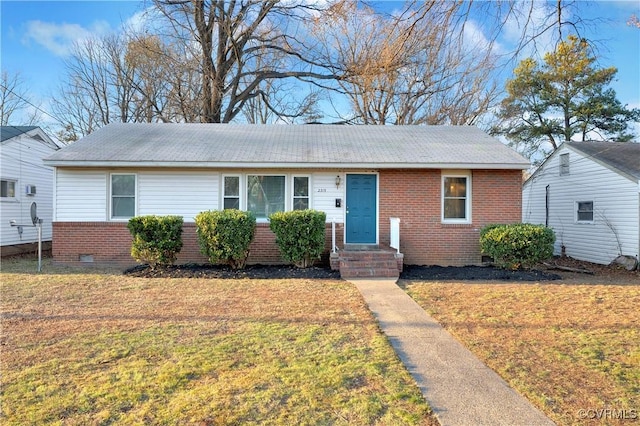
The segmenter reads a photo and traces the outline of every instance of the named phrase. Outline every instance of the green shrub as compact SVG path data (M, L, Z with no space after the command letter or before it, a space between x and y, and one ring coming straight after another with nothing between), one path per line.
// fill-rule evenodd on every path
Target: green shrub
M276 242L284 259L295 264L297 267L305 268L311 266L316 259L318 259L324 250L325 240L325 231L326 213L314 210L296 210L294 211L273 213L269 216L270 224L270 229L276 234Z
M480 232L481 251L492 257L497 265L505 268L516 269L523 267L530 267L552 256L555 237L553 230L542 225L524 224L510 224L508 225L487 225Z
M249 247L253 239L256 223L255 216L250 212L246 212L234 209L227 209L220 211L210 211L200 212L195 219L199 244L201 253L208 258L211 263L222 263L230 265L234 269L243 269L249 254Z
M158 266L165 266L173 264L183 245L182 236L183 218L180 216L159 216L149 215L147 216L139 216L131 218L128 223L128 228L133 238L131 254L134 259L139 262L148 263L153 270Z

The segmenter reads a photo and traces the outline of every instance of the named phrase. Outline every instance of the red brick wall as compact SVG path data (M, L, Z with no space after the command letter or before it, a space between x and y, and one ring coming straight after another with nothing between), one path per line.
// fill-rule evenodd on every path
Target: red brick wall
M93 258L93 263L106 264L135 264L130 255L131 243L132 239L126 223L116 222L53 222L52 254L55 262L74 264L81 264L81 256Z
M400 217L400 250L404 255L404 264L456 266L481 263L479 247L479 231L485 225L492 223L515 223L521 221L521 172L510 170L499 171L493 170L472 171L472 222L468 224L443 224L441 220L441 170L391 170L380 172L379 185L380 201L380 246L389 246L389 217Z
M136 264L130 254L132 238L127 228L127 224L122 222L53 222L53 241L52 254L55 262L80 265L90 263L81 261L81 256L86 260L86 256L91 256L93 264L106 265L132 266ZM248 263L257 264L285 264L275 243L275 235L270 231L268 223L258 223L256 229L254 240L251 245ZM207 259L199 252L195 223L185 223L183 227L183 247L178 256L177 263L206 263ZM331 248L331 224L327 224L325 235L325 249L327 253L323 258L324 262L328 264L328 253ZM336 241L343 242L342 225L338 225L336 232Z

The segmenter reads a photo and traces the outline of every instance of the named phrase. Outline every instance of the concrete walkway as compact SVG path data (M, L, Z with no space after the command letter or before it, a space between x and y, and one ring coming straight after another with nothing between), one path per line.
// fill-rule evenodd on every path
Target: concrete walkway
M400 358L416 381L442 426L459 425L554 425L552 421L514 390L502 379L448 333L391 279L369 280L353 279L349 280L356 285Z

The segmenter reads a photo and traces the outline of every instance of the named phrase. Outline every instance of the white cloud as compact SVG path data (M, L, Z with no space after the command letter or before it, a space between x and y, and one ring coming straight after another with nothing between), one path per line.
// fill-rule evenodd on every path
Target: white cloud
M157 29L156 26L161 24L163 20L163 14L155 7L153 6L137 12L125 20L125 21L120 28L126 31L130 30L134 33L141 33L149 29Z
M474 20L469 19L464 25L463 36L464 47L467 51L474 52L491 50L494 53L498 54L503 52L503 48L499 42L492 42L487 38L482 29Z
M57 56L65 57L70 54L75 43L83 41L95 36L108 33L111 29L109 25L106 21L96 21L88 28L75 24L64 23L60 24L36 20L26 22L26 32L23 38L23 43L28 43L33 42L42 46Z
M506 22L504 27L502 36L505 41L514 45L520 42L524 34L526 38L531 40L519 53L518 58L523 59L527 57L541 58L546 52L555 50L555 45L558 38L558 33L556 28L550 30L548 28L552 21L557 19L555 7L552 4L544 2L515 2L514 9L510 17ZM563 10L562 21L571 21L571 10L568 8ZM566 29L563 33L566 37ZM546 28L546 31L541 31Z

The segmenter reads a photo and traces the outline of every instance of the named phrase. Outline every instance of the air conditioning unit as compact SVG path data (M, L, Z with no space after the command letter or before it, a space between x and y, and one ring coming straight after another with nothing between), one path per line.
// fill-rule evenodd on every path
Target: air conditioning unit
M26 188L26 195L31 196L32 196L36 194L36 186L34 185L27 185Z

